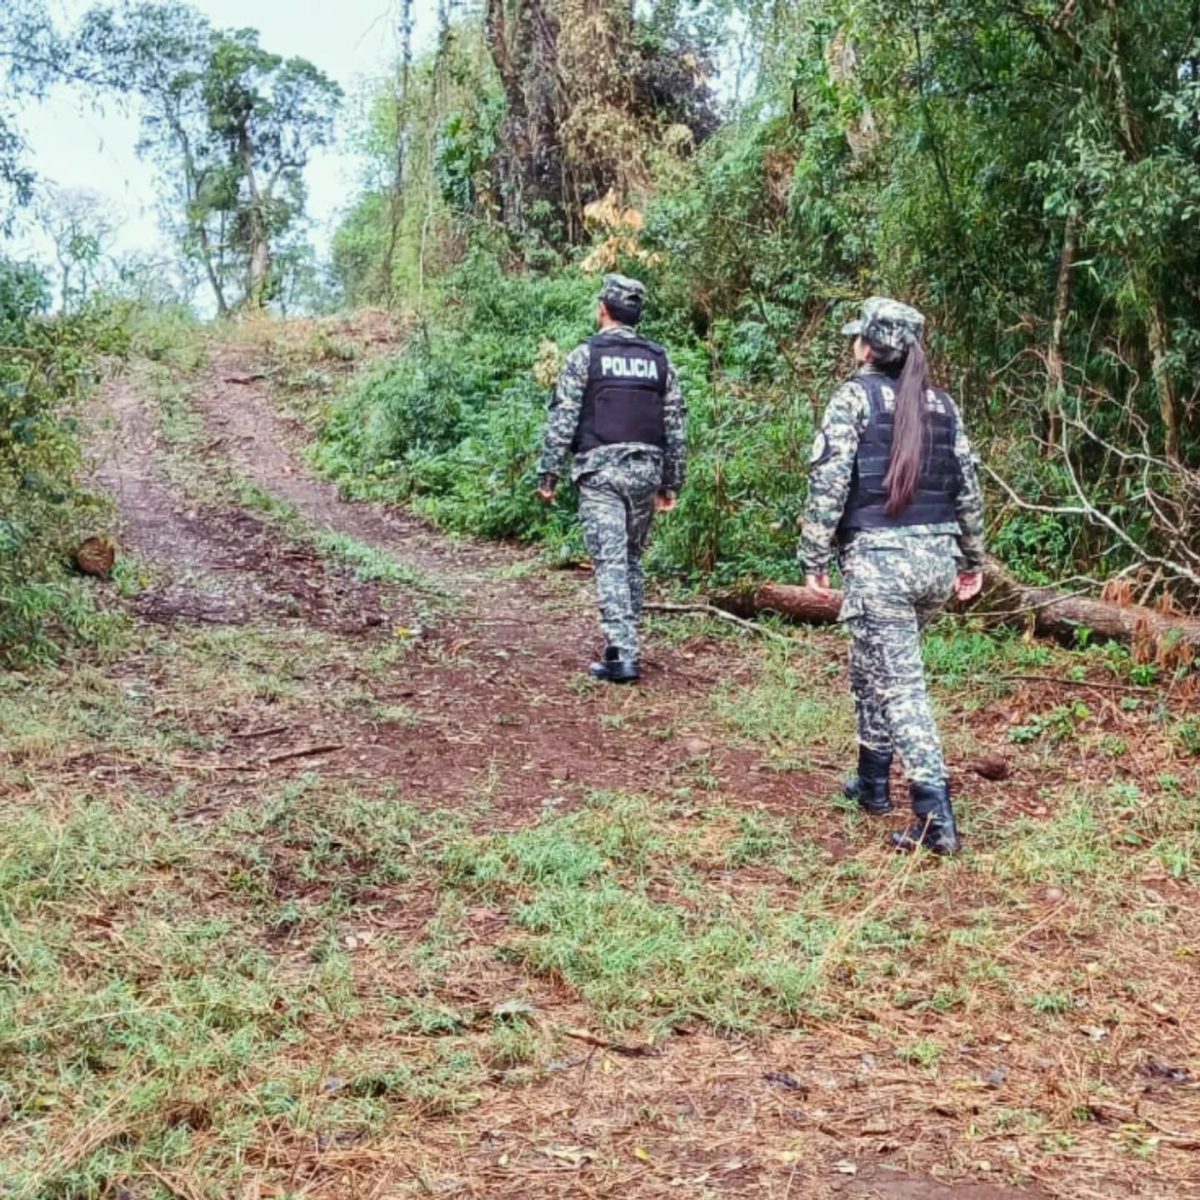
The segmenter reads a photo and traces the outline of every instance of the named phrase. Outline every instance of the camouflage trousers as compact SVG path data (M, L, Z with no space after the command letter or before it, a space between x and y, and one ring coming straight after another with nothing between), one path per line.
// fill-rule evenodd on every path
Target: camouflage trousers
M601 625L609 646L617 648L622 661L636 661L639 656L638 626L644 601L644 577L642 559L648 538L662 477L661 458L656 453L631 451L623 457L577 479L580 500L579 513L588 552L593 560Z
M941 743L927 692L919 641L921 631L952 595L958 570L955 537L942 535L879 538L876 534L859 535L843 555L844 601L840 616L851 634L850 681L856 707L859 743L878 752L896 751L910 782L935 785L946 779Z

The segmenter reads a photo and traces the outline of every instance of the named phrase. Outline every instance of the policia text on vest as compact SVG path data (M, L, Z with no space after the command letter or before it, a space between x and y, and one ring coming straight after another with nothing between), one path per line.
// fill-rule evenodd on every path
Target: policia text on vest
M661 448L666 444L664 399L667 387L667 355L662 347L639 336L617 335L601 332L590 340L589 376L573 451L577 454L584 454L602 445L641 444Z
M632 378L645 379L657 381L660 377L657 363L654 359L628 356L602 355L600 361L601 375L605 377Z

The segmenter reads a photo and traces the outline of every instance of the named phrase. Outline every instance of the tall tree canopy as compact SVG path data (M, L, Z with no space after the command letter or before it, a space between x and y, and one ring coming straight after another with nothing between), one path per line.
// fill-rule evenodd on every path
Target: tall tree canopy
M67 48L55 27L42 0L8 0L0 9L0 80L6 79L7 87L0 92L0 232L8 232L17 207L28 202L32 195L33 175L19 118L20 99L38 96L48 84L68 71Z
M170 221L186 254L200 262L222 316L241 304L259 308L272 298L278 282L272 260L303 214L305 199L303 173L313 149L329 143L342 94L340 87L305 58L284 59L261 48L255 30L216 31L200 13L185 6L141 4L118 9L98 8L88 14L78 36L82 58L97 65L112 87L137 94L143 104L143 135L140 147L160 168Z

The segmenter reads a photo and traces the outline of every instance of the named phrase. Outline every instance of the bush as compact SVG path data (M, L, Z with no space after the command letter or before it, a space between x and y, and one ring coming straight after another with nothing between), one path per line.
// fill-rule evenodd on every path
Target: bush
M95 634L97 617L79 583L69 576L69 554L88 522L95 519L98 503L79 488L76 476L82 459L73 408L95 379L101 355L122 352L126 339L113 312L93 308L68 317L48 318L48 292L41 276L32 268L0 259L0 660L9 664L54 657L67 636Z
M496 259L479 251L453 279L436 325L427 329L397 358L363 381L333 409L316 458L351 493L403 500L447 529L484 536L539 541L558 557L582 553L570 495L550 510L535 496L536 468L550 383L568 350L592 333L597 282L570 268L546 276L506 275ZM670 317L646 320L646 335L667 342L689 405L689 482L677 513L661 524L649 562L656 571L694 577L786 576L793 568L797 522L805 496L804 476L812 434L812 406L793 389L778 385L778 346L765 334L748 338L745 324L727 324L703 344L674 303L661 305ZM655 291L660 283L642 270Z

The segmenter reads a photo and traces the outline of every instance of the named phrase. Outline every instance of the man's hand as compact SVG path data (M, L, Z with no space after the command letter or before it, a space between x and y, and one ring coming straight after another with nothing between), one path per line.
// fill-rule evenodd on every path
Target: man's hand
M973 599L980 593L983 583L983 572L980 570L972 572L963 572L958 574L955 587L955 595L960 602L965 603Z
M819 594L830 594L833 590L831 586L830 577L828 572L820 572L813 574L811 573L806 576L806 586L811 590Z
M544 503L549 504L553 503L555 496L555 487L540 486L537 490L537 495Z
M673 492L665 491L660 491L656 496L654 505L656 513L664 513L669 512L675 509L677 505L677 500L676 496Z
M557 482L557 476L552 474L544 474L539 477L537 490L537 494L542 501L547 504L553 503L555 497Z

